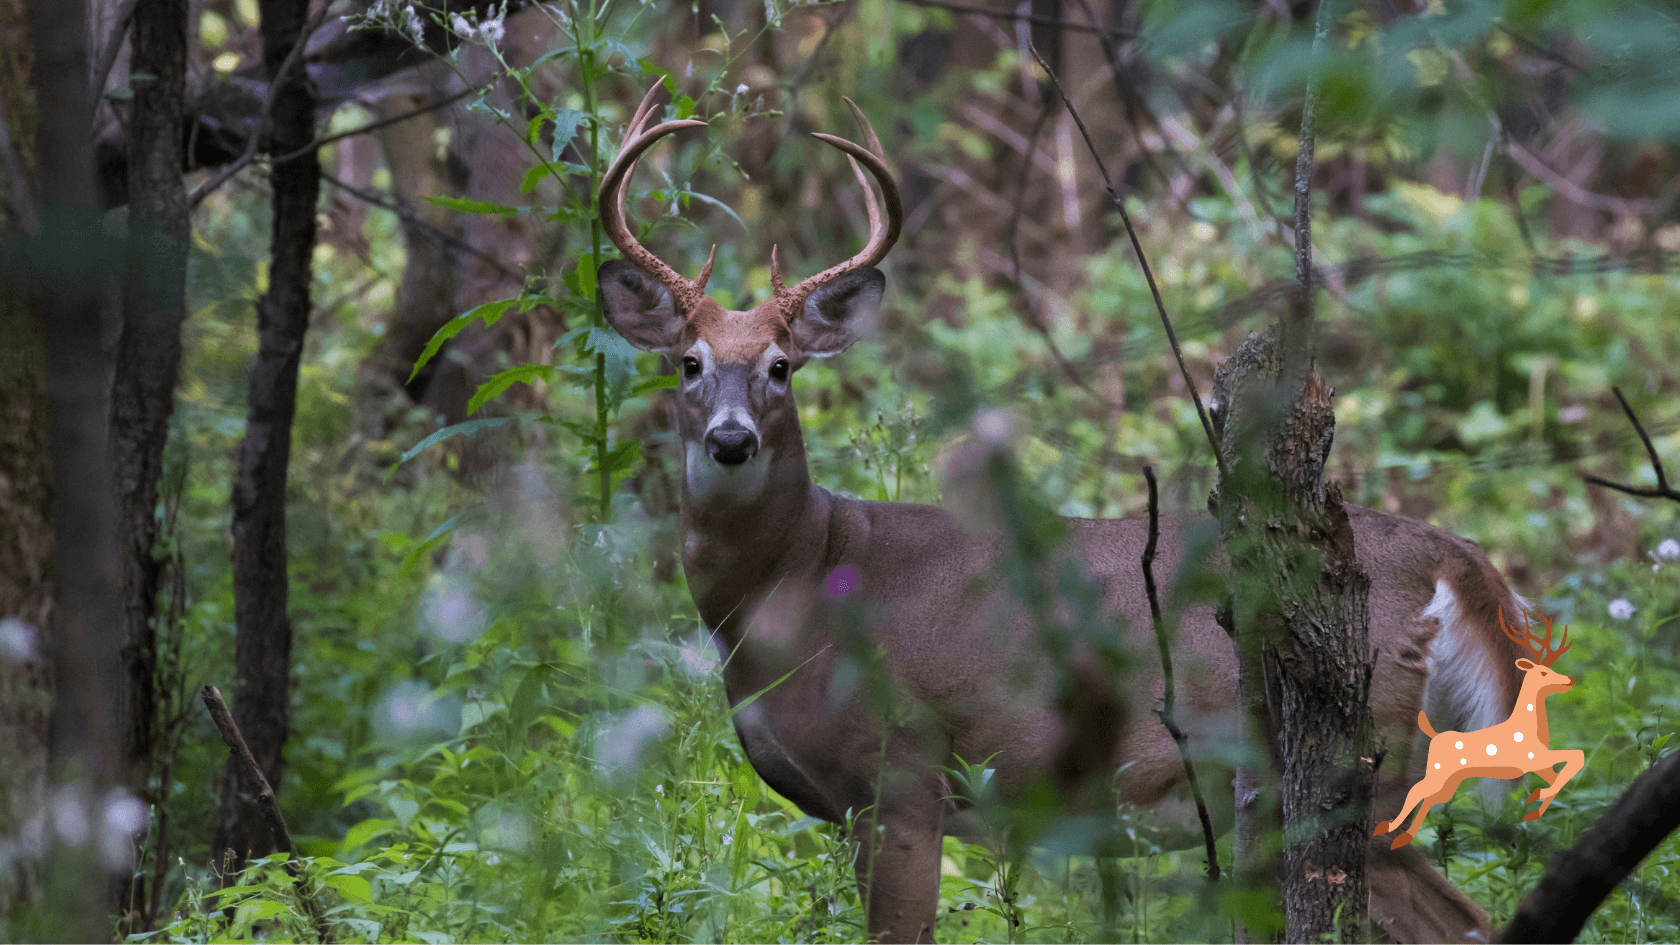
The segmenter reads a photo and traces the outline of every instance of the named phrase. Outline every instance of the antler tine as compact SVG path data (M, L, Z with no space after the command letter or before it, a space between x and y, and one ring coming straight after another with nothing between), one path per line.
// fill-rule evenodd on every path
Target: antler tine
M1572 645L1568 638L1567 626L1557 648L1552 648L1551 641L1554 620L1542 614L1538 615L1547 629L1543 639L1532 632L1529 612L1525 609L1521 610L1525 623L1524 629L1520 633L1507 626L1503 618L1503 609L1501 605L1498 612L1499 626L1509 638L1521 645L1539 661L1540 665L1550 666Z
M878 207L870 207L871 235L865 247L850 259L804 280L794 287L776 292L778 307L784 318L791 322L803 309L805 301L812 291L836 277L851 270L874 265L882 260L897 240L903 225L903 211L897 186L884 158L868 148L846 139L815 132L813 136L841 150L856 165L860 163L869 170L880 186L885 203L885 218L883 222ZM880 144L865 121L866 137ZM873 192L866 185L865 190L873 204Z
M872 188L861 167L855 158L848 154L847 159L861 188L866 200L866 208L869 227L872 234L880 228L881 220L881 210Z
M843 101L848 105L863 132L865 139L865 143L869 150L878 156L885 158L885 152L871 124L859 106L849 97L843 97Z
M628 224L626 210L628 182L640 157L660 139L678 130L708 126L701 120L683 120L664 122L644 131L641 127L651 120L654 110L652 101L657 85L643 99L626 131L626 140L601 182L598 194L598 206L603 229L625 258L665 285L672 293L680 311L691 311L703 296L704 284L710 273L710 261L699 280L692 281L685 278L643 246L635 237Z
M627 144L639 135L649 116L654 110L653 101L661 86L657 81L644 95L624 133L624 142Z

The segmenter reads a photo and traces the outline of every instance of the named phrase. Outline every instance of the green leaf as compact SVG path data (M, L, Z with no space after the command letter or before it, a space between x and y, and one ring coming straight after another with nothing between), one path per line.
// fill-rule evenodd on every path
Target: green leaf
M494 428L517 418L513 417L495 417L471 420L445 427L428 436L402 455L399 459L398 464L406 462L427 448L438 442L455 436L472 434L484 429Z
M517 213L517 209L486 201L446 196L429 196L425 200L441 207L462 212L505 216Z
M679 384L678 378L674 375L661 375L646 379L636 384L631 391L631 396L639 396L653 391L678 388Z
M520 188L521 194L528 194L534 190L548 171L548 166L541 164L533 164L525 173L521 181Z
M708 195L694 191L683 191L684 195L691 197L721 210L733 220L746 232L747 228L742 220L731 207L721 201Z
M323 884L332 888L345 898L357 902L369 902L372 898L372 887L368 880L356 875L348 874L330 874L321 878Z
M390 822L380 818L368 818L353 826L347 831L343 843L342 849L347 853L377 837L389 833L390 829Z
M516 303L517 299L506 299L486 303L453 318L438 330L429 341L416 362L406 382L412 382L420 370L441 348L446 341L458 334L475 320L481 320L488 327L494 324Z
M468 407L469 413L475 413L484 403L505 391L516 383L528 383L537 379L552 380L553 366L541 364L525 364L496 374L481 384L469 402Z
M389 805L402 827L406 828L419 811L419 803L409 798L400 796L390 797Z
M446 521L436 529L421 543L405 555L400 567L404 574L411 572L415 565L445 540L458 525L465 513L459 513ZM439 432L445 432L452 427Z
M585 117L583 112L563 107L557 113L554 119L555 125L552 138L551 159L556 162L561 162L561 156L567 145L576 134Z

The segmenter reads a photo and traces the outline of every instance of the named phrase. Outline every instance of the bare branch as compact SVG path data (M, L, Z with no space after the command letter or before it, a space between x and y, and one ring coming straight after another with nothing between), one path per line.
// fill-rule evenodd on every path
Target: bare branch
M1642 498L1665 498L1680 502L1680 492L1669 485L1664 467L1647 431L1619 388L1613 387L1613 391L1635 429L1647 452L1657 480L1657 487L1650 489L1615 483L1593 475L1583 474L1582 479L1590 483Z
M310 23L306 26L280 67L270 79L263 103L241 156L192 192L189 198L189 208L195 210L203 199L234 177L257 157L267 130L277 92L287 74L301 62L304 50L312 34L322 25L330 8L330 4L323 6ZM294 159L306 150L279 158L276 163Z
M380 194L351 185L323 172L320 176L323 181L362 201L395 214L405 221L421 227L443 243L475 256L508 278L523 282L523 275L507 266L494 256L432 224L401 204L384 199Z
M229 713L222 695L217 687L205 684L200 691L200 696L224 741L241 767L248 782L256 788L256 802L272 834L276 847L288 855L287 872L292 876L299 898L316 929L319 941L324 944L332 942L329 926L321 913L318 903L310 893L299 868L298 853L271 786L234 720Z
M475 93L477 89L467 88L449 96L397 115L368 123L358 127L319 138L309 144L290 153L274 159L278 163L289 161L309 152L345 139L363 135L442 109Z
M1219 444L1197 386L1184 361L1180 347L1151 268L1144 253L1132 221L1122 199L1115 190L1112 181L1085 125L1056 75L1034 46L1029 46L1034 58L1045 71L1069 111L1102 175L1108 192L1121 217L1151 292L1171 347L1198 414L1200 421L1214 454L1221 476L1225 473L1224 460L1219 448Z
M1661 843L1680 826L1680 752L1661 759L1633 780L1624 793L1572 847L1555 855L1540 882L1534 887L1500 937L1499 942L1573 942L1598 905Z
M1220 876L1215 834L1188 748L1186 735L1177 723L1175 715L1175 692L1171 654L1153 570L1159 527L1158 488L1153 466L1145 465L1143 471L1148 487L1148 508L1149 520L1148 537L1142 560L1146 591L1162 667L1164 684L1163 707L1155 712L1176 743L1196 805L1203 832L1207 862L1206 874L1209 884L1218 883Z

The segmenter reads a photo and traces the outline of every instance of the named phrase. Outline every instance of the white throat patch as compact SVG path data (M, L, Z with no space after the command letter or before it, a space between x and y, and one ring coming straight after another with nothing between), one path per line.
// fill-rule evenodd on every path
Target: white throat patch
M703 443L691 442L685 444L685 482L690 498L697 500L727 498L742 502L757 498L763 491L768 481L769 471L774 458L774 450L762 447L750 460L735 466L727 466L710 458Z

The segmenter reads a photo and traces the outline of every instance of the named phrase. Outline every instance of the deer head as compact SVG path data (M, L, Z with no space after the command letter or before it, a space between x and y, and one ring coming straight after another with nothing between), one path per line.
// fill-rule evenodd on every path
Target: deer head
M625 258L603 265L598 277L607 319L620 334L640 349L663 353L679 371L678 426L685 446L686 486L692 498L716 497L754 498L766 480L765 472L776 457L804 459L791 385L792 375L811 359L837 355L855 343L855 326L875 314L884 290L885 278L875 267L896 241L902 224L902 211L896 186L875 133L854 102L846 100L858 120L868 146L825 134L813 135L845 153L866 193L871 234L865 247L856 256L789 287L783 284L775 248L771 252L772 294L746 312L725 310L704 292L713 265L710 257L696 279L686 279L635 239L625 217L626 191L637 161L658 140L680 129L706 127L702 121L669 121L650 127L654 87L632 118L621 151L603 179L598 198L604 229ZM863 172L866 166L881 188L885 201L885 216Z

